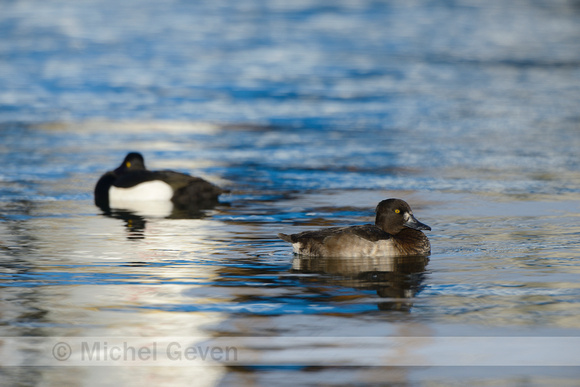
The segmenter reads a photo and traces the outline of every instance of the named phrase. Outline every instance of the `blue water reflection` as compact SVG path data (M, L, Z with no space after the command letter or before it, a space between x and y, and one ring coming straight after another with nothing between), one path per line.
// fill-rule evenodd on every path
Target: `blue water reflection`
M0 336L150 336L240 337L393 336L482 335L577 336L580 328L578 294L580 150L580 11L575 1L374 1L147 1L30 1L3 1L0 14L0 172ZM337 385L391 384L568 384L578 378L577 370L495 368L491 371L400 368L400 372L356 367L367 351L338 341L332 349L352 367L289 368L294 355L280 350L278 368L246 367L166 368L110 367L108 375L87 366L73 376L63 367L33 368L34 372L1 371L10 384L76 383L89 385L124 380L130 385L196 383L200 385L268 385L285 383L312 385L325 380ZM428 263L349 262L311 261L292 256L288 245L276 238L276 233L372 222L374 206L385 197L403 197L434 230L428 234L434 249ZM196 175L230 190L215 208L169 218L121 211L106 215L93 205L92 189L98 178L130 151L141 151L152 169L171 169ZM13 353L30 355L27 348L17 347ZM304 351L304 362L316 361Z

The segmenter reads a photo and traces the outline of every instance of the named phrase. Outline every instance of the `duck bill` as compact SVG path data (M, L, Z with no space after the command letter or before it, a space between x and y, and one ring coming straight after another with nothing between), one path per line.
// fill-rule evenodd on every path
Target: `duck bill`
M413 215L410 215L408 219L403 225L409 228L416 230L431 230L431 227L418 221Z

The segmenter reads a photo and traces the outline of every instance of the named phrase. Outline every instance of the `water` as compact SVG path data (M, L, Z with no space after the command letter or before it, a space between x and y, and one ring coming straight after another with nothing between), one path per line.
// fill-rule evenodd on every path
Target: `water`
M65 1L11 1L0 5L0 237L0 337L44 337L186 337L198 343L236 343L243 363L220 362L213 366L100 367L96 366L5 367L0 372L6 385L192 384L201 385L493 385L576 385L580 371L552 359L578 359L574 348L540 345L542 338L577 337L580 332L580 240L580 115L580 13L576 1L458 2L302 1L150 2L97 0L83 5ZM418 219L432 227L430 260L309 260L292 256L290 246L277 238L276 233L371 222L376 203L389 196L408 200ZM192 216L139 213L105 216L93 205L92 190L101 173L118 165L128 151L142 151L150 169L169 168L201 176L230 190L217 207ZM503 361L502 338L528 337L531 348L490 369L477 362L459 367L437 367L438 359L454 356L454 347L436 339L448 337L489 338L492 353ZM20 341L4 341L2 365L33 364L46 358ZM393 357L387 339L416 337L424 341ZM481 343L459 347L477 358ZM523 354L536 367L517 367ZM406 366L396 361L421 354Z

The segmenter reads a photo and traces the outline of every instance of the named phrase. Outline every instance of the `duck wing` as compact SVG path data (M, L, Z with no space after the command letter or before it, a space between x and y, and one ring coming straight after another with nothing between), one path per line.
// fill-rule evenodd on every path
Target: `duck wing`
M376 242L380 240L386 240L392 238L392 236L380 228L375 225L369 224L364 225L348 227L350 233L364 239L368 240L372 242Z
M323 257L328 256L358 256L372 254L376 247L376 241L392 239L391 235L374 225L363 225L347 227L335 227L289 235L283 234L279 234L280 238L293 244L295 253L303 255Z
M157 180L161 180L170 185L174 191L173 202L178 205L186 205L192 202L209 201L217 200L217 197L225 191L213 184L201 178L174 171L154 171L153 173Z
M327 238L340 237L356 236L369 241L374 242L391 238L391 235L374 225L367 224L365 225L361 225L346 227L335 227L311 231L307 231L296 234L289 235L283 234L279 234L280 238L288 242L293 243L313 241L323 244Z

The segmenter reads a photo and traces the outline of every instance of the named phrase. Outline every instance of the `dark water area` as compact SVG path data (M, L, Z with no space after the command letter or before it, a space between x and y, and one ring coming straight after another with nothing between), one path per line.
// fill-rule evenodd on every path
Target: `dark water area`
M384 385L407 386L452 385L576 385L580 375L577 339L580 333L580 7L577 1L264 1L56 1L6 1L0 4L0 338L0 377L5 385L280 385ZM310 259L296 256L275 234L373 222L375 204L389 196L407 200L419 220L431 226L432 255L426 258ZM171 169L202 177L229 190L214 208L187 213L149 205L106 215L93 204L93 188L101 174L117 166L129 151L142 152L150 169ZM240 360L142 365L54 363L29 338L57 338L151 338L237 346ZM454 345L453 336L469 342Z

